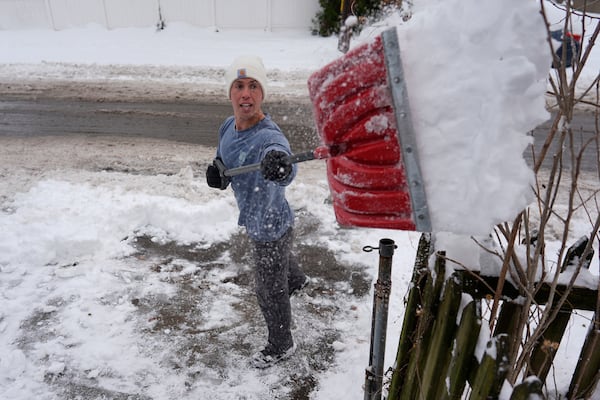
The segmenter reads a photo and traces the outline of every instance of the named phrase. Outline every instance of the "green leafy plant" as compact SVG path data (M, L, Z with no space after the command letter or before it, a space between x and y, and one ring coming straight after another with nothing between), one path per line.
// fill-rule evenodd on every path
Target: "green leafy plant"
M313 24L313 33L322 36L329 36L339 33L342 22L343 14L343 9L345 9L348 15L354 15L359 18L360 23L353 29L360 30L361 25L370 20L376 19L381 16L383 11L391 6L400 6L403 0L343 0L346 3L342 4L342 0L318 0L321 8L312 20Z

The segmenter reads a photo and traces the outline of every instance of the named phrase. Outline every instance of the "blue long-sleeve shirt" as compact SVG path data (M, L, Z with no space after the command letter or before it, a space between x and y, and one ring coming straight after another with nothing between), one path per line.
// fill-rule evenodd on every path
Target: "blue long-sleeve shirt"
M285 197L285 187L290 184L297 172L297 166L293 165L292 173L284 182L275 182L264 179L260 171L251 172L231 177L231 184L239 210L238 225L244 226L252 239L262 242L268 242L278 240L293 225L294 215ZM221 158L227 169L234 168L250 164L259 163L269 151L276 150L291 154L290 145L278 126L266 115L264 119L254 126L246 130L240 131L235 130L235 121L234 116L227 118L219 130L219 142L216 155Z

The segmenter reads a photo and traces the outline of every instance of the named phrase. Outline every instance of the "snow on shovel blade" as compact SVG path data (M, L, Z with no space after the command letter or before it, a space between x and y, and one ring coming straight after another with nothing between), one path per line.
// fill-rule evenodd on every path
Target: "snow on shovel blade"
M431 232L431 224L421 175L400 55L396 31L394 27L371 41L356 48L311 75L307 81L318 133L325 146L344 145L345 151L336 156L327 159L327 174L337 221L343 226L354 226Z

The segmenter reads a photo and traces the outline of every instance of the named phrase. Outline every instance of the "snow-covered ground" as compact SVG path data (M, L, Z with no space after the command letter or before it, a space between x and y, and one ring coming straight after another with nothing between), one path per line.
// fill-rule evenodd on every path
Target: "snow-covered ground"
M213 158L213 148L146 139L82 137L0 138L0 301L0 389L6 399L244 399L361 398L369 347L372 289L378 262L377 252L365 253L362 248L387 237L396 242L386 365L393 363L419 233L369 229L341 229L335 221L323 162L304 163L287 196L297 214L298 253L303 266L313 279L310 291L292 302L299 351L293 359L264 372L249 368L246 358L263 345L265 331L252 291L251 267L246 257L246 239L236 224L237 212L232 192L209 190L204 182L204 167ZM389 24L398 24L414 115L435 221L445 228L457 227L478 234L495 223L508 218L531 200L527 192L531 174L520 155L529 141L525 133L547 117L543 95L549 59L544 52L545 32L534 5L515 0L492 6L473 0L456 0L415 7L410 24L391 19ZM0 31L0 47L11 50L0 53L0 87L6 93L56 93L62 95L136 97L210 96L223 99L222 79L223 68L239 53L261 54L270 73L272 100L307 101L306 79L314 71L339 57L336 38L318 38L302 32L216 32L172 23L166 30L126 29L106 31L97 27L59 31ZM580 348L586 317L572 322L554 378L560 391L564 391L579 354L564 349ZM573 241L589 231L587 216L578 214ZM478 262L472 251L461 247L453 258ZM599 189L597 175L583 178L589 194ZM366 30L352 45L370 40L383 26ZM583 78L593 80L600 68L597 56ZM439 245L453 246L455 236L437 241ZM591 269L597 277L597 258Z

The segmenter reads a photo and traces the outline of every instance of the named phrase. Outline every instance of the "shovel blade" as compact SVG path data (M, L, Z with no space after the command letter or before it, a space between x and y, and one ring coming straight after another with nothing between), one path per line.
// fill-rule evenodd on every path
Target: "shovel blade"
M429 217L423 192L415 193L414 187L424 187L420 181L420 172L416 159L412 127L407 100L401 96L407 94L405 85L398 87L398 75L403 78L395 28L354 49L311 75L308 81L308 87L318 133L322 142L329 147L343 145L345 149L340 155L327 159L327 175L337 222L343 226L430 231ZM395 82L390 85L390 78Z

